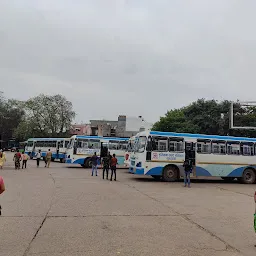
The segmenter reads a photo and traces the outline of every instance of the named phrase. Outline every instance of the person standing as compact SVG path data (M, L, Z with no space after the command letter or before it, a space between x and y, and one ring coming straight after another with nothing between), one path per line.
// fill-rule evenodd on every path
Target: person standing
M45 160L46 158L45 164L46 162L45 167L49 168L51 161L52 157L52 153L50 149L49 149L47 153L46 154Z
M21 153L19 151L19 149L17 149L15 155L14 153L14 158L13 158L15 165L15 170L19 169L18 170L20 169Z
M189 189L190 187L190 174L192 170L192 164L191 160L187 159L186 159L183 164L184 170L184 186L185 188L188 184Z
M97 174L97 170L98 158L96 153L96 151L92 157L91 156L92 168L92 175L91 175L92 177L95 171L96 176L99 176Z
M1 149L0 151L0 169L3 169L4 163L6 162L6 158L5 154Z
M0 194L2 194L5 190L5 186L3 178L0 176ZM0 214L1 216L1 212L2 208L0 204L0 206Z
M103 169L103 178L104 180L105 173L106 171L106 179L108 180L109 169L111 157L110 152L109 153L108 151L107 156L103 157L102 161Z
M115 154L113 154L113 156L110 161L111 174L111 178L110 181L112 181L113 175L114 173L115 177L114 179L116 182L116 170L117 166L118 162L117 164L117 159Z
M22 169L25 168L26 170L27 166L27 162L29 158L29 157L23 150L22 156L21 154L22 162Z
M42 157L41 150L39 150L36 154L37 168L39 167L40 163L41 155Z

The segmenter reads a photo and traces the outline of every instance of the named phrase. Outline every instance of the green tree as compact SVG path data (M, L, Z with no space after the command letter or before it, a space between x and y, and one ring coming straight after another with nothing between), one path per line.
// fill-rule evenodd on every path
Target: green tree
M184 132L194 133L224 135L241 136L252 137L256 137L256 132L253 130L238 130L230 129L230 110L231 102L226 100L219 102L215 100L210 100L200 99L187 106L180 109L176 109L168 111L164 117L161 117L159 121L154 124L153 129L161 131ZM238 102L234 106L235 126L256 126L256 107L250 107L244 108Z
M180 108L182 109L177 109L171 110L166 113L165 117L161 117L159 121L154 124L152 129L154 130L168 132L166 131L179 132L196 133L199 131L200 127L197 125L193 124L190 120L186 119L186 117L184 113L185 108Z
M15 131L15 135L20 139L26 139L29 137L61 137L68 136L71 124L75 116L75 112L73 111L73 107L71 102L67 100L64 96L60 95L49 96L42 94L38 96L33 98L32 98L27 101L18 103L24 108L26 114L22 121Z
M7 147L7 141L14 137L13 136L14 131L18 126L23 117L24 113L23 109L18 107L14 102L13 100L6 100L4 97L3 93L0 93L0 139L1 143L0 146L3 147Z

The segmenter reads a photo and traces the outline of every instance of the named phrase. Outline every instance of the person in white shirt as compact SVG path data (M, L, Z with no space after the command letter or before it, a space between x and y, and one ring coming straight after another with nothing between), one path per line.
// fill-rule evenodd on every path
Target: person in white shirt
M37 167L39 167L40 161L42 155L41 154L41 150L38 150L40 151L36 153Z

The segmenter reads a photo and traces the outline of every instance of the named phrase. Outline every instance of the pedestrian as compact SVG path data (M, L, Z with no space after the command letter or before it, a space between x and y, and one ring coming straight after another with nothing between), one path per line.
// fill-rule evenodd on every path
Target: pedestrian
M98 158L96 153L96 151L92 157L91 156L92 168L92 173L91 175L92 177L95 171L96 176L99 176L97 174L97 170Z
M15 170L19 169L18 170L20 169L21 153L19 151L19 149L17 149L15 155L14 153L14 158L13 158L15 165Z
M5 186L3 178L0 176L0 194L2 194L5 190ZM0 206L0 214L1 216L1 212L2 208L0 204Z
M45 163L45 167L49 168L52 157L52 153L50 149L49 149L47 153L46 152Z
M0 169L3 169L4 163L6 162L6 158L5 154L1 149L0 151Z
M42 157L41 150L39 150L36 154L37 168L39 167L40 163L41 155Z
M106 156L102 158L103 172L103 178L104 180L105 173L106 171L106 178L108 181L108 177L110 164L111 156L109 151Z
M22 160L22 169L25 168L26 170L27 166L27 162L29 158L29 156L23 151L21 156Z
M184 187L187 187L187 184L190 189L190 174L192 170L192 164L191 160L187 159L186 159L183 164L184 170Z
M116 170L118 162L115 154L113 154L113 156L110 161L111 175L111 177L110 181L112 181L113 175L114 173L115 177L114 179L116 182Z

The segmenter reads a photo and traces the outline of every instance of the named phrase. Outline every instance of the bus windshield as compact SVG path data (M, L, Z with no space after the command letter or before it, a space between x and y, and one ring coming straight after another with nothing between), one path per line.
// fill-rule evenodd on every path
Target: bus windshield
M144 152L147 140L147 139L144 135L143 137L139 137L138 141L136 143L135 148L135 152L141 153Z

